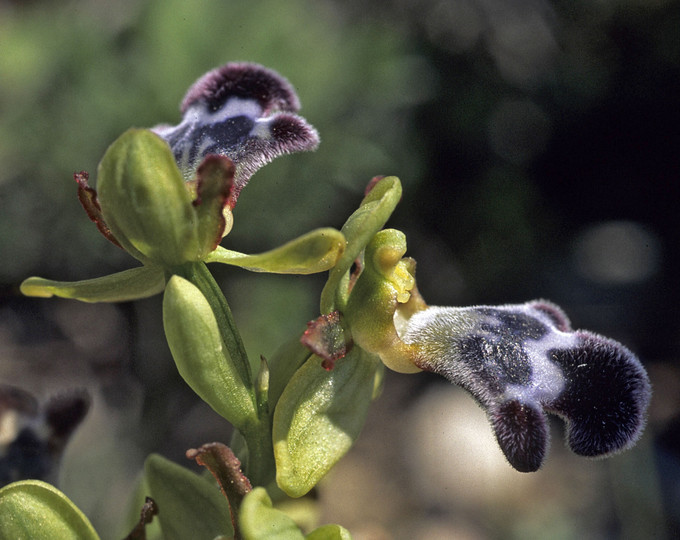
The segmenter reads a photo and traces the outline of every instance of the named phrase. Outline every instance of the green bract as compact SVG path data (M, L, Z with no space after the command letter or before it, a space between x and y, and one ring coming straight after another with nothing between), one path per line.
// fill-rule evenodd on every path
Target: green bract
M151 496L159 507L158 519L162 530L162 537L166 540L212 540L220 535L229 538L233 537L233 529L229 516L229 505L227 500L214 482L196 474L158 455L152 455L147 458L145 465L145 479Z
M356 347L329 372L323 368L319 357L313 356L295 373L279 399L274 416L273 430L274 450L277 468L276 479L280 488L292 497L299 497L307 493L335 464L351 447L363 426L374 388L374 379L379 360Z
M180 276L173 276L168 283L163 300L163 319L166 336L171 351L181 375L196 393L214 409L241 431L245 430L248 424L257 421L254 396L248 389L252 385L238 369L234 361L229 355L221 335L215 315L208 301L200 290L190 282Z
M84 515L62 492L45 482L34 480L26 480L7 485L0 490L0 539L33 540L98 540L99 537L89 521Z

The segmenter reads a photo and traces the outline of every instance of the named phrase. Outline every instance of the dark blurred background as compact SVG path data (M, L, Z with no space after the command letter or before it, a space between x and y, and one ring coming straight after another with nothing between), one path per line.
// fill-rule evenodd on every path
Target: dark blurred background
M22 298L17 286L29 274L73 281L129 268L136 262L101 237L77 203L72 173L84 169L93 173L107 146L128 127L179 121L178 104L189 85L204 72L229 60L256 61L279 71L295 85L303 105L302 113L319 131L323 141L317 153L282 157L256 174L237 202L234 229L223 245L246 252L263 251L318 226L341 227L373 175L397 174L404 184L404 197L389 225L406 231L410 255L418 260L418 284L428 303L450 305L495 304L547 298L563 306L575 325L616 338L638 353L650 373L655 390L646 433L635 449L605 461L588 461L568 453L561 443L563 424L555 421L552 453L544 470L531 475L516 474L503 460L482 413L464 393L433 377L390 374L357 446L321 486L322 520L343 523L360 539L680 538L680 431L679 202L676 184L680 175L680 2L672 0L516 0L374 0L200 1L158 0L0 1L0 382L17 385L44 399L65 388L86 387L94 397L92 411L65 454L60 487L80 505L106 539L122 536L116 526L145 455L154 450L185 464L184 450L210 440L229 440L229 431L179 380L163 338L159 297L131 304L99 305ZM269 354L316 316L323 277L264 276L215 267L253 358Z

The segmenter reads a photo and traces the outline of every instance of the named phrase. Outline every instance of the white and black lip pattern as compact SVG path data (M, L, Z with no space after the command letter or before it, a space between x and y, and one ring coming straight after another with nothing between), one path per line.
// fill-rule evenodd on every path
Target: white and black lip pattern
M486 411L501 449L512 466L523 473L540 469L549 448L549 434L546 411L562 417L567 423L567 444L576 454L591 457L605 456L629 447L637 441L644 427L651 389L647 374L634 354L618 342L587 331L573 331L566 316L559 307L544 301L534 301L525 304L458 308L432 307L416 314L410 320L402 340L417 346L419 367L441 375L469 391Z
M203 75L189 89L181 105L182 121L176 126L160 125L151 129L167 141L186 180L192 180L196 170L206 155L215 154L230 158L236 165L234 200L256 170L280 155L300 151L313 150L318 146L319 138L315 129L296 113L301 106L291 83L274 71L252 63L228 63Z

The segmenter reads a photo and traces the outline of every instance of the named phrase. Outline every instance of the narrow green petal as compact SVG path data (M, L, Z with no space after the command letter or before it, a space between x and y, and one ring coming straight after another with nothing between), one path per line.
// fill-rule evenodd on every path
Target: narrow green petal
M241 267L252 271L285 274L310 274L325 271L333 267L344 252L345 244L345 236L334 228L319 228L268 252L254 255L248 255L234 251L228 250L219 246L204 261L209 262L218 262Z
M347 290L341 286L352 266L372 237L384 226L401 198L402 190L400 180L395 177L385 177L378 182L364 198L359 207L348 219L341 230L347 241L346 249L329 274L329 278L322 292L321 301L321 310L323 314L329 313L335 309L343 310L348 294Z
M54 296L78 300L91 303L98 302L118 302L129 301L148 297L162 292L165 285L164 271L160 268L148 265L97 278L73 282L54 281L38 277L29 277L21 285L21 292L27 296L41 297L48 298Z
M286 514L280 510L273 508L272 501L264 488L258 487L247 494L240 509L240 523L242 536L246 540L303 540L304 536L293 520Z
M99 540L98 535L87 518L62 492L45 482L34 480L26 480L7 485L0 490L0 538L11 539L50 540L56 539L65 540Z

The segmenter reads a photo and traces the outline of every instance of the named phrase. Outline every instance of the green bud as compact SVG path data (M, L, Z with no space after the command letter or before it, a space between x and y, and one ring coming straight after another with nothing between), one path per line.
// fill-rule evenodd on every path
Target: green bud
M83 513L59 490L47 483L35 480L26 480L7 485L0 490L0 538L11 539L50 540L56 539L71 540L98 540L99 536Z
M158 518L161 527L163 538L167 540L185 540L190 538L203 539L212 539L222 534L229 538L233 537L233 529L230 519L229 503L216 484L212 481L166 459L152 453L145 462L145 477L151 496L159 507Z
M313 356L297 371L279 399L274 416L273 427L274 450L277 472L276 480L280 488L293 498L302 496L318 483L322 478L350 448L358 436L364 423L373 392L375 372L378 365L377 359L355 346L330 372L323 368L319 357Z
M175 274L168 282L163 301L163 322L168 343L179 372L192 389L218 413L228 420L238 429L243 431L249 423L257 421L254 398L250 389L251 383L242 379L239 370L229 355L221 337L217 321L208 301L198 288L190 282Z

